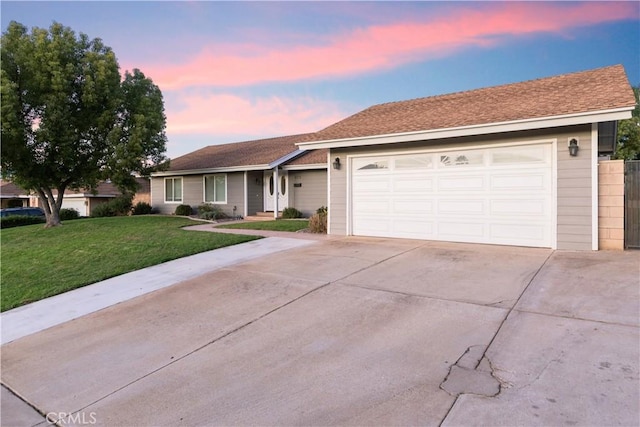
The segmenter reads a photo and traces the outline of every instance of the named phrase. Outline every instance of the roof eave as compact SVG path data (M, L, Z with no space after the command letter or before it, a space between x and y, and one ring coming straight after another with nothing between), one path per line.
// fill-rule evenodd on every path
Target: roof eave
M267 170L271 169L270 164L264 164L260 165L234 166L228 167L206 168L195 169L173 170L154 172L150 175L152 177L181 176L186 175L194 175L203 174L222 173L237 172Z
M305 149L343 148L350 147L370 145L388 144L426 140L430 140L479 135L558 127L619 120L631 118L631 111L636 107L628 107L575 114L518 120L516 121L503 122L419 131L391 134L317 141L297 143L300 148Z
M291 165L286 165L281 169L288 171L314 170L317 170L328 169L328 167L327 163L317 163L313 164Z

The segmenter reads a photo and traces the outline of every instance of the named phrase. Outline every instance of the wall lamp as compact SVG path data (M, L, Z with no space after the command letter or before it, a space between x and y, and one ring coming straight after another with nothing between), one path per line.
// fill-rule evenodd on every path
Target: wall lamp
M332 162L333 168L333 169L338 170L340 169L341 165L339 157L336 157L333 163Z
M568 143L568 148L570 156L577 156L579 149L579 144L577 138L571 138Z

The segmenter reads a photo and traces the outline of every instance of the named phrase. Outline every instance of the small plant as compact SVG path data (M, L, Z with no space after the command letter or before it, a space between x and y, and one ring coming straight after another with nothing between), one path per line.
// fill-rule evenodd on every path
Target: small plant
M328 213L328 208L325 206L321 206L321 207L317 209L316 213L322 215L327 215Z
M184 216L190 216L192 213L192 208L190 205L182 204L176 207L175 211L175 215Z
M75 209L71 208L62 208L59 213L59 217L61 221L71 220L78 219L80 216L79 212Z
M217 206L211 204L205 203L200 205L199 205L197 209L199 218L207 220L215 220L225 218L228 216L222 211L222 209Z
M301 212L295 208L291 207L288 207L283 209L282 214L282 218L285 219L289 219L302 218L303 216L302 212Z
M91 215L93 217L103 217L124 216L128 215L131 211L132 207L132 197L128 195L122 195L124 196L119 196L112 199L107 202L98 205L92 210Z
M139 202L133 207L132 211L132 215L147 215L153 213L153 209L151 205L145 202Z
M313 233L322 233L327 234L327 214L322 214L317 213L312 215L309 221L309 230Z
M0 218L0 228L4 229L9 228L34 224L45 223L45 218L36 216L14 215Z

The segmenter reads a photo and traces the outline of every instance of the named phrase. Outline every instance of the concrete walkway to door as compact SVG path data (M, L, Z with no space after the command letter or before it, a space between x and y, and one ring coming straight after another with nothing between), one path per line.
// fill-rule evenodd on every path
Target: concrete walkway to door
M136 425L142 426L213 425L635 425L639 415L639 284L640 252L555 252L551 250L387 239L346 238L323 241L233 264L2 345L2 425L41 425L61 414L70 414L59 424Z

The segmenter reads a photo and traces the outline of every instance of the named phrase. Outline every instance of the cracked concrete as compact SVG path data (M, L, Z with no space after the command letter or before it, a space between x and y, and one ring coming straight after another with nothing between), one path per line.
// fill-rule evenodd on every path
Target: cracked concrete
M43 413L54 411L95 416L95 425L514 425L631 425L638 422L639 365L638 289L629 285L637 280L640 253L588 253L578 275L569 273L578 266L573 256L547 250L384 239L352 238L326 241L236 264L125 302L2 345L2 382ZM33 415L33 408L2 398L2 424ZM606 294L606 308L599 310L593 299ZM588 277L606 278L595 284Z

